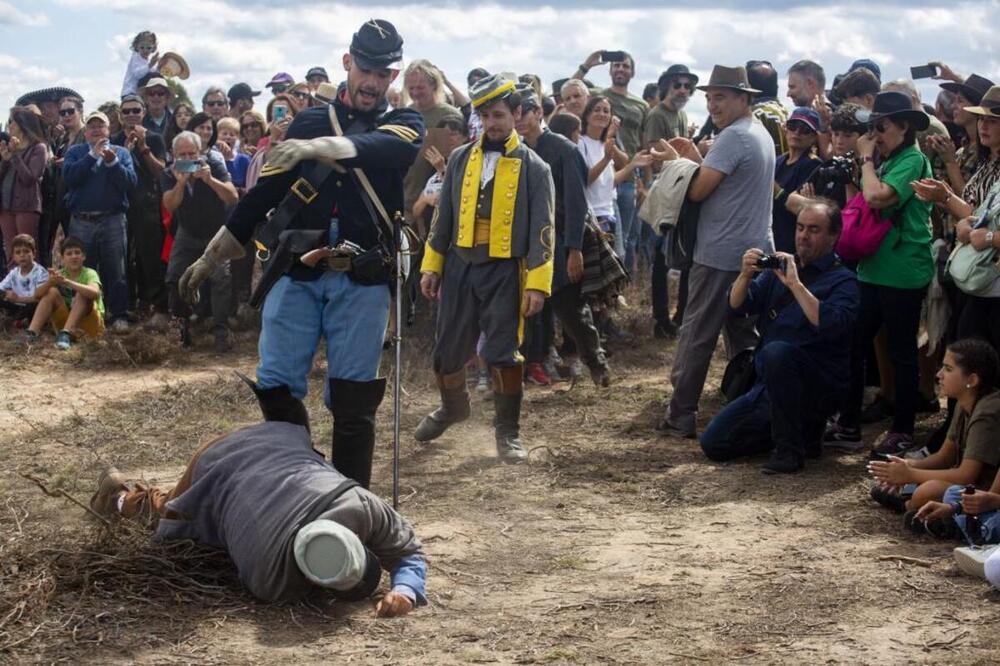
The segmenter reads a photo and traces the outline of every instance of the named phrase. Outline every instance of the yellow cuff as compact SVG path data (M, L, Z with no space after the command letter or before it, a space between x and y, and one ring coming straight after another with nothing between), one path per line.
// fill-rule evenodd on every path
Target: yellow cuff
M428 241L425 245L424 256L421 265L421 272L431 272L440 275L442 274L445 260L443 255L434 250Z
M533 269L528 270L525 285L525 290L534 290L542 292L547 296L551 295L551 289L553 274L553 262L549 261Z

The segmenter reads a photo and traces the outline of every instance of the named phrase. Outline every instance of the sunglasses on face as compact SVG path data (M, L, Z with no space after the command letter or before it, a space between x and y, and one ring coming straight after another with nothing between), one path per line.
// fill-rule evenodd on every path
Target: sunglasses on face
M298 99L309 99L309 93L301 91L290 92L290 95Z
M121 108L121 115L140 115L143 111L141 107L130 107L128 108Z
M888 128L888 123L883 121L879 121L871 126L873 131L880 133L885 133Z
M815 133L814 130L805 123L798 121L791 121L786 126L786 131L798 134L806 134L810 135Z
M245 124L241 126L241 130L262 129L262 125L256 121L252 123Z
M76 113L76 108L68 108L66 109L61 109L58 114L63 117L70 117Z
M205 101L205 106L212 107L221 107L226 105L228 103L225 101L207 101L206 103Z
M167 92L161 89L155 89L151 90L147 90L145 93L147 97L165 97L167 94Z
M694 87L692 83L688 81L674 81L671 87L675 90L682 89L693 90Z

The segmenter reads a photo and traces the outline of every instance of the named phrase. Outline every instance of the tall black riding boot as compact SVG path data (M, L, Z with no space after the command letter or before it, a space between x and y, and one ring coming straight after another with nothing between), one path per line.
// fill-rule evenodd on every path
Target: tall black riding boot
M310 428L308 412L303 402L293 397L288 386L284 385L267 389L260 389L256 382L237 370L236 375L251 388L257 398L263 414L265 421L282 421L304 426L309 432Z
M466 382L465 369L446 375L437 374L437 382L441 396L441 407L424 417L418 425L414 433L414 438L419 442L429 442L440 436L450 425L463 421L469 417L471 408Z
M331 459L333 466L344 475L356 481L365 488L369 488L375 438L375 415L385 393L386 379L382 378L364 382L332 378L329 381L331 410L334 420Z
M495 411L494 423L497 452L501 460L508 463L520 463L528 457L519 435L519 422L523 389L523 366L519 364L511 367L490 367L493 383Z

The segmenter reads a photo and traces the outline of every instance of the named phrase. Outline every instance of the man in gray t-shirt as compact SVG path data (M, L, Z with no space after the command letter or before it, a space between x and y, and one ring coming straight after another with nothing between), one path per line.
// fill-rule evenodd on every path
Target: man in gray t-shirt
M691 141L682 137L651 147L654 158L664 160L687 158L701 164L688 189L688 199L701 203L696 244L689 280L689 294L671 375L674 392L665 417L656 427L658 433L670 436L695 438L698 403L720 332L725 331L725 340L729 357L756 344L757 336L752 320L729 317L726 293L739 272L743 252L752 247L773 253L773 243L770 229L775 161L773 142L767 131L752 115L752 95L757 92L748 85L745 68L716 66L707 85L697 87L705 91L711 121L721 130L704 161Z

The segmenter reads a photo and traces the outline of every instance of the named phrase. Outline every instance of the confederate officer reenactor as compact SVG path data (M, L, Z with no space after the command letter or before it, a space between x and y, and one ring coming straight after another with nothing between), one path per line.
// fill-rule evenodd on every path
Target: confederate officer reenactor
M183 276L179 287L190 299L218 262L242 256L244 245L255 233L259 256L267 260L265 274L251 301L264 299L255 389L266 419L308 425L308 415L303 403L314 354L321 335L326 341L328 372L326 403L334 419L331 463L341 472L368 488L374 443L374 417L385 391L385 378L377 378L390 301L389 284L393 278L391 217L403 208L402 178L416 157L425 132L420 113L403 108L386 113L385 92L399 73L403 40L389 21L372 19L360 27L342 61L348 76L329 105L307 109L296 116L283 142L272 148L258 184L248 192L198 261Z
M477 142L458 148L450 157L422 263L421 291L429 299L440 297L433 362L443 405L423 419L416 429L415 438L422 443L437 438L452 424L466 419L471 412L463 366L473 356L480 333L486 338L481 353L490 367L495 398L495 435L498 454L503 461L518 462L527 456L518 434L522 393L523 359L519 353L524 319L539 312L551 290L553 270L553 185L550 169L533 151L521 142L514 126L521 113L521 99L512 81L496 75L478 81L470 91L473 106L485 128Z

